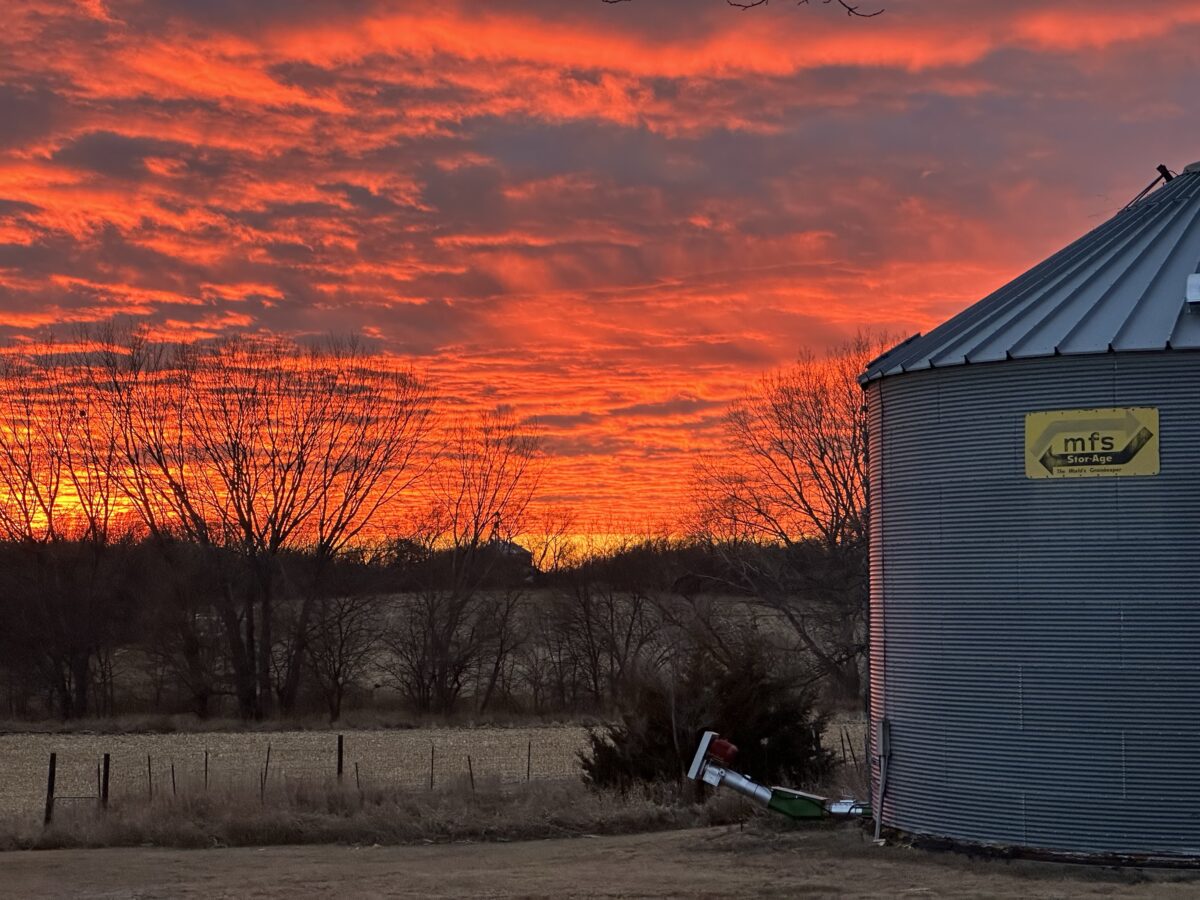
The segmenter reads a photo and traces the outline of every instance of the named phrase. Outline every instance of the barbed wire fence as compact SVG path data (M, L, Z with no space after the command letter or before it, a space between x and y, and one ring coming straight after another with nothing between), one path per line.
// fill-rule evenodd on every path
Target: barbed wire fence
M587 746L587 728L563 726L513 729L310 732L225 732L161 735L94 735L46 736L30 745L30 736L3 736L12 743L0 743L0 764L8 772L0 789L0 815L31 818L40 812L47 826L63 816L102 814L111 802L120 804L227 798L240 803L253 801L267 806L294 803L300 795L339 790L357 792L360 796L389 791L420 793L443 790L496 791L528 783L580 778L580 754ZM845 771L865 772L864 742L866 723L849 717L828 723L822 741Z
M383 790L426 792L453 788L504 789L531 782L579 778L578 751L583 749L582 730L570 729L573 734L533 735L468 742L456 736L406 741L403 747L381 749L378 732L306 735L303 743L264 736L257 746L231 747L229 740L217 748L203 742L204 735L194 735L193 746L170 752L137 752L125 735L110 750L98 752L53 750L41 759L44 773L43 821L47 826L65 814L104 812L111 802L156 802L203 796L253 798L264 805L282 802L302 791L344 789L364 793ZM11 813L34 814L31 792L26 790L21 798L9 798L9 807L19 804L24 810L7 809ZM91 746L104 746L99 736Z

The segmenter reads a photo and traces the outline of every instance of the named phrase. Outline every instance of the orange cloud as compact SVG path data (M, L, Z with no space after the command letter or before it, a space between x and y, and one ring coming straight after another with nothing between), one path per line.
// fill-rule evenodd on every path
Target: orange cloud
M148 4L135 0L11 0L0 47L0 335L17 342L42 329L122 315L144 323L161 339L186 340L242 331L296 335L362 332L397 360L427 369L449 411L507 404L543 425L550 460L546 496L593 522L663 523L684 508L697 455L719 448L721 410L761 372L870 325L905 333L928 328L1115 211L1152 177L1155 162L1181 167L1195 138L1191 89L1200 1L1018 0L1003 4L889 4L886 15L858 22L818 5L776 4L742 14L715 0L494 4Z

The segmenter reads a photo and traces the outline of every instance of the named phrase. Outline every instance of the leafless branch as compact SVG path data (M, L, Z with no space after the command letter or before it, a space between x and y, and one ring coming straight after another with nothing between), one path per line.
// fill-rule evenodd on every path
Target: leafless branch
M843 0L836 0L837 4L846 11L847 15L853 17L857 17L868 18L880 15L884 11L883 7L873 12L867 13L859 12L859 6L849 4ZM810 0L797 0L797 5L807 5ZM835 0L822 0L823 5L828 5ZM762 0L765 4L766 0Z
M835 2L851 17L869 18L877 16L884 12L884 7L872 12L862 12L859 5L852 5L844 0L820 0L824 6ZM725 0L728 6L744 10L768 5L769 0ZM627 2L632 0L602 0L603 3L612 4ZM811 0L797 0L797 5L808 5Z

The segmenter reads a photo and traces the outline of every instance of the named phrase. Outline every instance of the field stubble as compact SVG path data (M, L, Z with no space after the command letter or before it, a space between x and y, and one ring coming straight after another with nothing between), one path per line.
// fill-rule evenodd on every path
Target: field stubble
M44 802L49 753L57 754L56 796L93 798L56 801L55 817L75 815L74 811L96 807L97 768L104 753L110 753L110 802L149 799L152 785L155 798L204 793L206 752L209 792L248 794L258 801L262 772L267 771L265 793L272 796L300 785L320 786L336 779L337 732L328 731L281 731L150 734L0 734L0 819L39 821ZM563 779L579 775L577 753L584 747L587 731L581 727L535 727L527 728L464 728L356 731L344 732L344 783L366 789L429 789L431 759L435 786L468 777L468 757L477 782L515 783L530 779Z

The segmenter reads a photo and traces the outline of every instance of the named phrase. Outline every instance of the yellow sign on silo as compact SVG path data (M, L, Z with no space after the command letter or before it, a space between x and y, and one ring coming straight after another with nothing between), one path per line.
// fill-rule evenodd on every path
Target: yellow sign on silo
M1037 479L1047 478L1157 475L1160 469L1159 448L1159 410L1142 406L1033 412L1025 415L1025 468L1027 477Z

